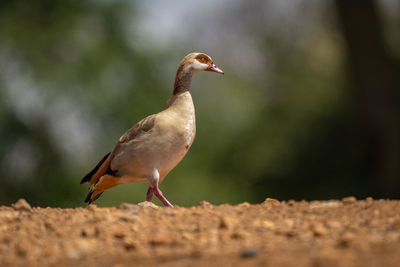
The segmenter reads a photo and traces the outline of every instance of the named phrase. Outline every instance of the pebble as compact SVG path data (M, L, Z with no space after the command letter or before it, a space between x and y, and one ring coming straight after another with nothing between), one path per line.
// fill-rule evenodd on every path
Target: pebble
M119 239L121 239L125 237L125 233L120 231L116 232L112 235L116 238Z
M198 206L204 208L210 208L214 206L210 203L206 201L202 201L200 202L199 202Z
M90 204L85 208L88 210L92 211L96 211L97 210L97 206L94 204Z
M17 255L21 257L25 257L27 256L30 249L30 247L27 243L23 242L21 242L16 245L16 251Z
M81 229L80 234L81 237L84 238L95 238L99 236L100 232L98 227L89 227Z
M373 202L373 198L372 197L368 197L365 199L367 203L372 203Z
M285 218L284 223L290 228L292 228L294 224L294 220L292 219L288 219L290 218L286 219Z
M50 222L44 222L44 224L45 228L49 231L53 231L57 228Z
M246 232L241 230L236 230L238 231L234 231L231 235L231 238L234 239L241 239L245 237L246 236Z
M350 197L346 197L342 198L342 203L347 204L352 204L356 202L358 200L353 196L348 196Z
M321 201L311 202L309 206L311 210L312 209L327 208L336 208L341 206L342 205L339 201L331 200L329 201Z
M75 245L78 250L78 251L82 252L86 252L92 249L93 245L89 240L84 239L80 239L78 240L77 240Z
M349 244L353 241L355 237L354 234L350 233L351 232L347 232L343 234L337 241L337 245L340 247L345 247L349 246Z
M192 234L188 232L184 232L182 235L182 238L186 240L190 241L194 240L194 238L193 234Z
M124 240L123 245L126 250L132 250L137 249L137 247L136 243L132 240Z
M392 223L391 223L394 228L399 231L400 231L400 219L395 220L393 219Z
M220 222L219 227L222 229L233 229L236 223L236 219L235 219L231 217L225 216L221 217L220 218Z
M268 220L264 220L262 223L262 227L267 228L265 229L269 229L271 230L275 228L275 223L272 221Z
M250 248L245 248L247 249L243 249L240 253L240 256L243 258L251 258L259 255L259 253L260 253L258 249Z
M237 205L239 208L247 208L251 206L251 204L247 202L244 202Z
M333 229L338 229L342 227L342 223L339 223L341 222L334 220L329 221L327 223L328 227L329 227Z
M80 252L75 250L72 250L68 252L67 255L69 259L78 260L82 258L83 256Z
M169 245L173 243L175 241L172 235L171 234L163 233L157 233L153 235L153 237L149 240L150 245L154 246L158 246Z
M313 228L313 232L315 236L324 236L328 234L328 229L321 223L316 224Z
M32 208L28 202L24 199L19 199L16 203L12 204L12 207L15 209L13 210L24 211L32 211Z
M49 257L55 255L57 253L56 250L55 246L49 246L44 248L43 247L42 254L44 257Z
M158 206L153 203L148 201L143 201L145 202L141 202L137 204L139 206L145 208L150 208L157 209L160 207Z
M136 208L137 206L133 204L124 202L125 203L121 203L119 207L119 209L126 210L130 210Z
M275 206L280 204L280 201L276 199L270 198L266 198L264 202L262 203L265 204L271 205Z
M129 203L122 203L121 205L120 203L119 209L125 210L129 210L133 212L134 215L138 215L139 213L138 205L136 205Z
M131 216L121 216L120 219L122 221L131 223L136 221L135 217ZM139 211L138 213L138 209L136 213L136 208L133 212L133 215L138 215Z

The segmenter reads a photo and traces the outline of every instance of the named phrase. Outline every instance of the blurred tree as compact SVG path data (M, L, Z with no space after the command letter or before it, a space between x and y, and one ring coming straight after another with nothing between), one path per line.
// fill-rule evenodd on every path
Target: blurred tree
M335 0L341 27L346 41L348 56L349 71L351 82L351 93L355 109L358 115L359 125L363 129L362 136L365 144L368 161L365 167L371 171L375 179L374 185L379 189L377 196L381 197L400 198L400 85L398 65L387 52L387 47L385 43L382 24L378 16L379 12L376 2L372 0L364 1L357 1Z
M369 178L367 170L360 167L364 165L364 157L357 127L353 125L354 118L343 87L343 56L336 28L334 27L335 17L330 13L332 6L328 6L327 10L308 2L297 2L295 15L289 12L292 16L284 17L276 11L271 1L263 2L243 2L235 9L234 13L244 19L234 21L241 25L230 25L236 34L242 37L248 33L247 29L252 28L251 36L258 45L261 60L266 66L248 79L247 88L242 85L242 90L255 93L257 99L251 99L251 103L257 106L247 119L250 123L244 127L237 126L232 136L230 144L224 147L225 151L214 163L214 170L218 177L226 177L226 182L242 183L243 191L248 190L252 193L250 201L258 202L267 196L283 199L321 199L338 198L350 194L360 197L371 195L373 191L365 177ZM303 13L311 14L307 18L299 17ZM245 33L237 32L242 28Z
M1 79L0 150L0 165L2 170L0 178L0 203L10 203L20 197L25 197L35 205L57 205L68 206L81 203L86 188L79 187L79 180L86 170L111 148L116 137L131 125L127 124L132 121L132 114L136 112L139 117L154 111L154 106L165 105L159 98L149 99L144 97L150 93L165 94L159 87L159 75L153 72L154 65L148 56L137 54L130 45L134 36L127 34L127 20L134 18L134 6L123 1L54 1L45 0L30 2L22 1L2 1L0 5L0 75ZM135 108L135 104L142 108Z
M280 198L309 199L339 198L348 195L382 197L398 197L397 172L399 167L398 128L398 86L393 58L383 52L387 43L380 35L376 16L361 14L377 12L371 2L360 8L361 4L347 4L355 7L350 11L358 14L348 14L347 23L356 31L349 40L357 49L359 70L357 75L361 85L368 86L368 90L357 85L357 94L348 91L346 80L349 69L345 69L345 64L354 60L351 55L347 58L342 32L336 25L340 18L336 17L334 1L324 6L306 1L298 1L293 5L279 5L272 1L241 2L221 18L225 19L221 31L228 36L229 31L240 40L245 39L249 43L256 43L259 49L258 60L265 63L265 67L246 79L249 85L242 90L258 91L260 98L252 102L259 107L249 118L252 123L243 127L238 126L231 138L231 143L223 148L219 158L214 161L214 170L218 177L226 177L226 183L233 181L244 183L243 188L250 188L254 201L260 201L267 196ZM372 89L378 95L382 86L386 87L384 96L376 96L377 105L373 96L367 102L364 95ZM385 159L376 158L378 150L385 154ZM360 116L365 118L364 127L360 127ZM247 75L239 68L240 79ZM371 113L381 113L373 118L369 118ZM221 53L233 51L224 47ZM287 13L279 14L279 7ZM239 67L252 65L245 62ZM393 35L397 31L390 31L387 35ZM384 162L379 168L376 162ZM233 21L231 17L241 17Z

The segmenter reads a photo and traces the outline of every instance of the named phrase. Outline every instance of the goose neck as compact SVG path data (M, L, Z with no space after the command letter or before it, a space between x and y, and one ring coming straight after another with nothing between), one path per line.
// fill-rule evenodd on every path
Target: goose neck
M184 66L180 66L176 74L174 86L173 95L176 95L190 90L191 83L193 75L192 70L191 72L190 68L184 68Z

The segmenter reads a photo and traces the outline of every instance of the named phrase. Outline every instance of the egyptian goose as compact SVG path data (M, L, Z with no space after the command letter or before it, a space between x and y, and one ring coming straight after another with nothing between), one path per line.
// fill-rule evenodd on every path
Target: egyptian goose
M210 57L203 53L190 53L181 61L176 74L173 92L167 103L167 107L161 112L148 116L136 124L123 135L110 153L106 154L96 167L81 180L81 184L89 183L91 189L85 201L89 204L97 199L106 190L120 184L142 182L147 182L149 186L146 197L146 201L151 201L153 194L157 196L165 206L174 207L162 194L159 185L166 176L183 158L193 143L196 131L195 120L195 111L190 91L191 81L194 74L204 71L209 71L223 74L224 72L215 65Z

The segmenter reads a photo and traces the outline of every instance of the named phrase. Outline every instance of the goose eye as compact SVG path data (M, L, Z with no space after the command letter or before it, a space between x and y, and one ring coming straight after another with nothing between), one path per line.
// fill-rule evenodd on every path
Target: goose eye
M202 63L206 63L207 61L208 60L204 57L199 57L198 60Z

